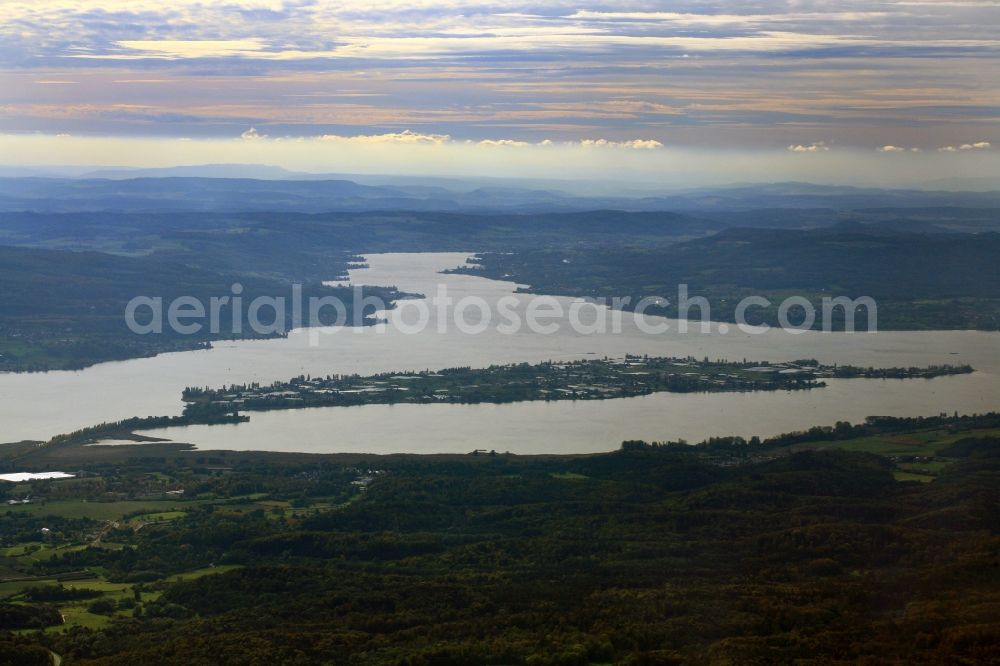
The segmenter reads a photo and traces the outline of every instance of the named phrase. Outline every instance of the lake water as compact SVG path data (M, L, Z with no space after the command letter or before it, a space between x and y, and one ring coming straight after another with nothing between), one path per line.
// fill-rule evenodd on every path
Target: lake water
M180 391L189 384L216 387L232 383L269 382L304 374L361 373L453 367L639 354L779 361L813 357L824 363L894 366L967 363L978 369L975 374L929 380L832 380L827 388L809 391L726 394L661 394L621 400L490 405L387 405L250 413L251 422L232 426L198 426L143 432L204 448L328 452L465 452L478 448L525 453L592 452L615 449L623 439L699 440L716 434L767 435L843 420L858 421L869 415L926 415L947 412L973 413L1000 409L1000 334L965 331L795 335L778 330L752 336L733 327L728 333L679 332L675 321L667 334L645 334L629 314L623 315L621 334L581 334L563 321L554 334L523 330L507 335L491 325L478 335L463 333L452 326L440 334L435 323L416 335L403 332L420 318L414 302L387 314L392 324L381 330L372 328L293 332L287 339L219 343L212 349L99 365L82 371L0 376L0 441L41 439L103 421L139 416L180 414ZM402 290L432 295L444 284L453 300L475 295L491 306L515 292L515 284L462 275L439 275L439 271L463 264L468 255L451 253L370 255L369 268L351 271L354 284L393 285ZM523 315L531 296L517 295L514 310ZM574 299L558 298L558 303L567 310ZM475 307L466 318L474 322Z

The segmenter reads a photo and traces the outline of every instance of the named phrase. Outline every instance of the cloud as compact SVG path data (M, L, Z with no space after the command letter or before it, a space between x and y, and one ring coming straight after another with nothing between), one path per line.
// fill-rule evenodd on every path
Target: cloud
M650 53L693 51L711 53L784 53L836 47L870 47L882 44L880 40L864 37L776 30L739 34L654 35L644 34L618 34L587 29L560 28L541 31L523 29L510 31L482 30L466 35L460 33L413 36L402 34L387 36L343 35L333 48L297 48L294 43L279 48L259 38L238 40L123 40L94 52L66 53L64 57L88 60L156 60L213 59L228 58L277 62L308 60L364 59L369 60L436 60L450 58L481 58L485 54L504 54L515 52L557 55L575 53L597 57L608 52L641 49ZM947 48L992 45L992 42L937 40L921 42L922 46Z
M630 21L674 23L681 25L726 26L736 25L751 26L773 23L823 21L827 23L864 21L888 16L888 12L830 12L755 14L710 14L652 11L600 11L580 10L566 18L573 19L608 21Z
M813 153L829 151L830 149L823 140L809 144L794 144L787 147L788 151L796 153Z
M259 55L265 46L261 39L241 39L239 40L126 40L114 42L118 46L128 50L139 51L139 54L115 54L111 57L122 58L151 58L176 59L212 58Z
M938 148L938 152L950 152L981 150L987 150L991 148L991 143L986 141L981 141L974 143L969 143L961 144L957 146L951 145Z
M390 144L394 143L401 144L439 145L451 142L451 136L443 134L426 134L406 130L399 132L374 135L362 135L348 136L332 134L322 135L316 138L323 141L379 144Z
M270 140L275 141L303 141L316 140L326 142L340 142L356 144L399 144L433 146L438 145L458 145L488 147L548 147L624 149L646 151L664 148L664 144L654 139L638 139L622 141L603 139L585 139L577 141L555 141L548 139L535 142L508 138L492 138L477 140L455 140L450 135L423 133L407 129L402 131L379 134L358 135L323 134L318 136L278 137ZM270 138L252 127L240 135L242 139L254 140Z
M534 143L522 140L504 139L486 139L476 142L466 142L484 146L528 147L528 146L545 147L560 145L567 147L621 149L642 150L655 150L663 148L664 144L656 140L648 139L639 139L623 141L617 141L605 139L585 139L578 141L570 141L556 142L550 139L546 139Z
M584 147L598 147L619 148L639 150L653 150L660 149L664 147L662 143L656 140L645 140L639 139L619 142L602 139L584 139L578 143ZM567 142L568 146L574 142Z
M478 145L483 146L512 147L526 147L532 145L532 144L528 142L508 139L502 139L498 140L492 139L486 139L478 142Z
M653 150L662 148L665 146L661 142L654 140L632 140L622 144L622 147L640 150Z
M974 144L953 143L951 137L977 137L1000 103L993 81L1000 72L1000 3L969 0L916 0L884 3L757 0L751 3L553 0L543 3L520 0L170 0L0 0L0 90L16 92L5 97L0 130L230 138L253 126L280 133L401 146L412 142L438 144L447 136L498 146L574 141L593 149L606 136L606 147L656 150L668 136L671 150L687 145L714 149L780 147L803 153L826 152L826 145L798 142L822 135L838 155L857 145L878 158L872 138L891 145L951 146L955 152L982 150ZM412 134L389 135L401 126L414 128Z

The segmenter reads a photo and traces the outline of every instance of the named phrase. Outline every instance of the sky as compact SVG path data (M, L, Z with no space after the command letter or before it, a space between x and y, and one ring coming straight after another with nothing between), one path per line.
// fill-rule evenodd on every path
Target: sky
M601 178L676 184L790 179L845 183L910 184L945 178L1000 175L1000 1L986 0L818 0L534 2L517 0L286 0L0 0L0 165L163 166L212 162L272 164L305 171Z

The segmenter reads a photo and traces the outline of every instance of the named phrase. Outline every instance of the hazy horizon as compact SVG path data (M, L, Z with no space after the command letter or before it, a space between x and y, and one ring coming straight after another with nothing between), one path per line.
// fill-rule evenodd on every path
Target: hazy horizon
M460 190L464 189L494 186L528 190L548 190L578 196L590 195L603 196L640 197L705 190L756 187L793 186L868 189L973 192L1000 191L1000 176L956 176L907 181L878 183L856 179L841 179L833 181L790 177L785 179L711 179L703 182L673 179L635 181L610 177L577 177L471 174L453 173L360 172L291 169L274 164L258 163L179 163L153 167L140 166L83 164L75 165L17 165L0 163L0 178L108 179L113 180L126 180L138 178L172 178L243 179L269 181L305 181L346 180L368 185L413 185L422 184Z

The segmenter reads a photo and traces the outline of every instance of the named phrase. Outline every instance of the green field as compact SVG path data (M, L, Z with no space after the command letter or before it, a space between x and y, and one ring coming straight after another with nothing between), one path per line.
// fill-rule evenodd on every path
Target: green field
M45 633L61 633L75 627L98 629L105 627L116 617L125 617L131 615L131 610L126 608L117 610L110 615L91 613L88 608L94 599L55 603L64 619L64 624L47 627ZM116 601L133 599L135 595L134 586L130 584L110 582L96 577L95 578L62 582L63 587L100 591L102 595L96 598ZM26 589L31 587L60 585L59 581L53 578L38 580L0 582L0 599L17 602L24 599L18 596ZM242 567L238 565L220 565L213 567L207 567L174 575L153 586L168 582L178 582L195 580L211 575L222 574ZM160 595L161 591L145 589L142 593L142 600L146 602L155 601ZM36 630L21 630L16 633L30 633Z
M167 522L180 519L187 515L186 511L175 510L162 512L152 513L148 513L137 516L130 521L131 524L153 523L162 522Z
M5 599L19 594L24 588L39 585L55 585L57 581L53 578L51 579L24 581L12 581L0 582L0 599Z
M928 475L902 471L894 471L894 476L897 481L918 481L924 483L928 483L933 481L935 477Z
M578 473L570 472L554 472L550 474L550 477L557 479L566 480L584 480L588 478L587 476Z
M58 516L66 518L87 518L95 520L118 520L129 514L138 513L170 514L176 512L182 513L185 503L189 506L200 501L156 500L130 500L109 502L78 500L55 500L46 502L12 506L7 507L8 511L28 513L35 516Z
M217 565L170 576L168 580L171 582L177 582L195 580L205 576L225 573L242 568L242 565Z
M788 448L793 451L837 449L873 453L885 456L913 456L928 457L933 456L940 450L959 440L970 436L969 432L953 432L946 430L928 430L899 434L865 437L847 440L835 440L801 443ZM976 430L976 436L987 437L1000 437L1000 429Z

